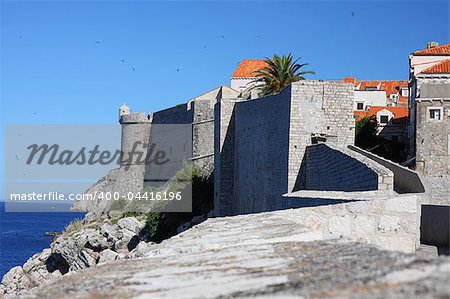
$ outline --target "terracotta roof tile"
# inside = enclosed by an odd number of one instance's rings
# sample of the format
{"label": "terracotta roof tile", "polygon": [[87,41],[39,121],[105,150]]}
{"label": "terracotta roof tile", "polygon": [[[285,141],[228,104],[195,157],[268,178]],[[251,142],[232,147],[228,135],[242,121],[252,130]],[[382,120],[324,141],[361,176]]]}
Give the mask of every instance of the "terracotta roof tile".
{"label": "terracotta roof tile", "polygon": [[408,107],[398,107],[378,106],[371,106],[369,110],[367,111],[354,111],[354,114],[357,120],[365,116],[376,116],[377,113],[382,110],[385,109],[393,113],[394,115],[394,120],[397,120],[407,118],[409,114],[409,110]]}
{"label": "terracotta roof tile", "polygon": [[263,60],[243,60],[238,66],[236,70],[233,74],[232,76],[233,78],[240,77],[249,77],[251,78],[255,77],[255,72],[267,66],[267,63]]}
{"label": "terracotta roof tile", "polygon": [[450,43],[427,49],[419,50],[412,53],[415,55],[438,55],[436,56],[443,55],[450,55]]}
{"label": "terracotta roof tile", "polygon": [[448,59],[440,62],[426,69],[421,72],[423,74],[450,74],[450,59]]}
{"label": "terracotta roof tile", "polygon": [[[390,94],[398,94],[399,102],[408,102],[408,97],[401,97],[401,88],[408,88],[408,82],[404,80],[394,80],[388,81],[378,80],[374,80],[366,81],[368,80],[358,81],[354,81],[355,88],[359,86],[359,90],[366,90],[367,87],[371,87],[374,88],[380,86],[380,90],[386,91],[386,98],[389,99]],[[351,78],[346,77],[348,78],[344,78],[343,82],[349,82]]]}

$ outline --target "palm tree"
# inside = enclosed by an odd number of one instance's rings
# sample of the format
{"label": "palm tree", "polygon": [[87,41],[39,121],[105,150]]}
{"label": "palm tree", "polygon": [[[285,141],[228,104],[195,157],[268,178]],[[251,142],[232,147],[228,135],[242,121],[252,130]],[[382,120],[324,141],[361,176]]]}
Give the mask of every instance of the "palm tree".
{"label": "palm tree", "polygon": [[262,88],[261,96],[269,95],[280,92],[284,88],[294,82],[305,79],[302,75],[309,74],[316,74],[312,71],[301,71],[301,68],[308,65],[308,63],[300,64],[296,63],[301,59],[299,58],[294,61],[291,53],[287,56],[283,55],[282,57],[274,54],[273,58],[265,58],[267,66],[255,72],[254,71],[255,77],[260,77],[253,82],[261,82],[265,85],[255,84],[254,88]]}

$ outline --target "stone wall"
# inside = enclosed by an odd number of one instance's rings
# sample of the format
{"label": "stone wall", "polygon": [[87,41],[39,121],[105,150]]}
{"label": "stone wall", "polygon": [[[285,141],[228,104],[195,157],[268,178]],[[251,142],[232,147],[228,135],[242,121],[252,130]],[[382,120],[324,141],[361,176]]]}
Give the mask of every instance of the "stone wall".
{"label": "stone wall", "polygon": [[400,194],[409,193],[424,193],[425,189],[419,176],[418,173],[391,161],[352,145],[350,145],[347,147],[351,150],[363,155],[381,165],[389,169],[394,175],[394,183],[393,187],[394,191]]}
{"label": "stone wall", "polygon": [[[385,197],[381,195],[370,200],[366,200],[341,204],[335,204],[303,208],[296,210],[295,216],[292,220],[296,222],[300,225],[306,226],[322,232],[324,239],[335,238],[348,238],[360,242],[376,245],[384,249],[395,250],[406,252],[414,252],[420,246],[420,196],[412,194],[395,196],[390,195]],[[322,192],[332,197],[334,192]],[[323,195],[323,200],[327,200],[327,195]],[[305,200],[302,198],[296,198],[300,201]],[[293,197],[288,197],[291,202]]]}
{"label": "stone wall", "polygon": [[317,81],[299,81],[286,88],[279,94],[248,101],[222,101],[216,104],[215,132],[215,203],[216,215],[225,215],[275,210],[285,208],[285,204],[281,199],[281,195],[294,189],[299,180],[301,165],[306,148],[313,143],[313,135],[324,136],[331,145],[342,148],[354,142],[353,95],[353,86],[349,84],[341,84]]}
{"label": "stone wall", "polygon": [[300,81],[292,84],[291,89],[292,96],[291,101],[289,146],[288,179],[288,188],[291,192],[298,184],[299,174],[306,147],[312,144],[311,134],[323,134],[326,138],[327,143],[337,147],[344,147],[349,144],[354,144],[354,120],[353,116],[354,88],[352,84],[339,84],[330,82],[312,81]]}
{"label": "stone wall", "polygon": [[289,86],[279,94],[244,102],[237,103],[235,108],[234,163],[234,182],[236,209],[232,212],[236,214],[276,210],[284,208],[284,202],[280,196],[287,191],[288,157],[291,95]]}
{"label": "stone wall", "polygon": [[355,191],[384,190],[393,190],[393,176],[392,172],[370,160],[357,154],[344,150],[337,150],[330,147],[325,144],[310,145],[306,149],[301,171],[302,177],[299,181],[299,189],[314,190],[337,191]]}
{"label": "stone wall", "polygon": [[418,75],[421,76],[417,80],[417,87],[419,90],[419,98],[439,98],[450,97],[450,78],[443,78],[435,77],[428,75]]}
{"label": "stone wall", "polygon": [[157,124],[187,124],[192,123],[193,119],[193,111],[191,106],[191,102],[183,103],[173,107],[156,112],[150,114],[152,123]]}
{"label": "stone wall", "polygon": [[135,155],[128,157],[128,153],[138,152],[147,153],[148,147],[143,144],[148,144],[150,138],[151,124],[144,113],[130,113],[132,114],[123,115],[120,120],[122,129],[121,144],[121,150],[124,155],[119,168],[111,191],[119,192],[121,195],[125,195],[129,192],[136,193],[141,191],[144,185],[144,180],[145,166],[138,160],[142,159]]}
{"label": "stone wall", "polygon": [[[416,170],[426,175],[439,175],[450,174],[450,98],[445,99],[424,99],[420,101],[416,101],[416,116],[417,120],[416,127]],[[442,120],[438,121],[429,119],[429,108],[442,108]]]}
{"label": "stone wall", "polygon": [[442,175],[422,175],[421,178],[424,184],[426,192],[426,196],[423,203],[433,205],[445,205],[450,206],[450,174],[444,174]]}
{"label": "stone wall", "polygon": [[237,101],[234,99],[223,99],[215,105],[214,132],[214,211],[215,215],[232,215],[236,208],[234,197],[234,137],[235,133],[234,116],[234,111]]}
{"label": "stone wall", "polygon": [[192,102],[194,113],[192,127],[192,136],[193,140],[192,143],[193,147],[192,152],[192,160],[194,164],[198,166],[204,176],[208,177],[212,175],[214,167],[214,110],[215,98],[213,99],[197,99]]}

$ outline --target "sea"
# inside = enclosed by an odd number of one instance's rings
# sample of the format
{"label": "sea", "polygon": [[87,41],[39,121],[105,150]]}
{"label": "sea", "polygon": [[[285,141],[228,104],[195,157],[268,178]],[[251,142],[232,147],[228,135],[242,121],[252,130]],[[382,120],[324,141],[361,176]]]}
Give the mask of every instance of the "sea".
{"label": "sea", "polygon": [[49,247],[52,238],[49,236],[44,236],[44,232],[60,232],[72,221],[76,219],[82,219],[85,213],[71,212],[5,212],[5,203],[0,201],[0,279],[14,266],[22,265],[34,254],[40,252],[45,248]]}

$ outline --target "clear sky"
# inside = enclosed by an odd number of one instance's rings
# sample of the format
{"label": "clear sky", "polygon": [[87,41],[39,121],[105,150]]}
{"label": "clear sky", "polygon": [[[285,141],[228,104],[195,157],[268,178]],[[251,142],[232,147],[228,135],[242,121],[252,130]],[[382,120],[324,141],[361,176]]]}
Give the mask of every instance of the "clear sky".
{"label": "clear sky", "polygon": [[126,101],[134,111],[154,111],[180,103],[220,85],[229,85],[230,76],[240,60],[290,53],[310,64],[309,69],[318,73],[310,79],[340,79],[345,76],[353,76],[359,79],[408,79],[408,54],[415,50],[424,48],[427,41],[449,42],[449,2],[417,1],[331,1],[280,1],[248,2],[234,1],[220,2],[199,1],[165,2],[149,1],[141,2],[109,1],[96,2],[84,1],[70,2],[58,1],[38,2],[1,2],[0,110],[2,126],[11,123],[117,123],[118,106]]}

